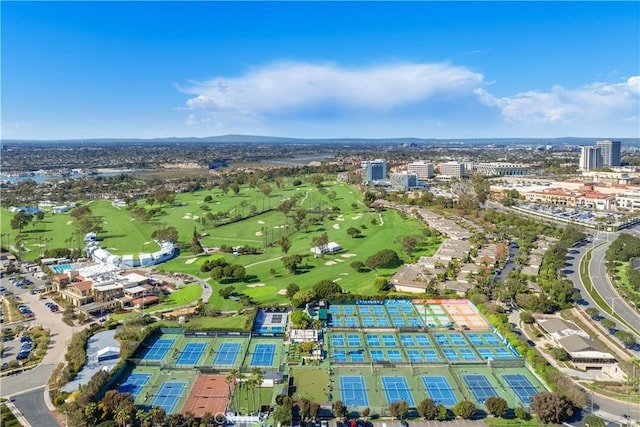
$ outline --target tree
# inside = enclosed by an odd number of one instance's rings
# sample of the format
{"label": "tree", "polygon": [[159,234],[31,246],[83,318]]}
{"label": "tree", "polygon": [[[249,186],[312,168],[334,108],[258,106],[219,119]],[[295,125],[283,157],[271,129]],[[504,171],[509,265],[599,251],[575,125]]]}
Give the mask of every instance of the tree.
{"label": "tree", "polygon": [[395,251],[388,249],[384,249],[373,255],[367,258],[365,262],[366,266],[373,270],[377,270],[379,268],[395,268],[401,266],[403,262]]}
{"label": "tree", "polygon": [[296,274],[299,268],[299,264],[301,263],[302,259],[301,255],[296,254],[294,255],[282,257],[282,261],[284,266],[287,270],[293,274]]}
{"label": "tree", "polygon": [[605,427],[606,423],[600,418],[594,415],[590,414],[590,415],[585,416],[582,421],[585,426],[587,425],[590,427]]}
{"label": "tree", "polygon": [[485,405],[490,414],[495,416],[502,417],[506,414],[508,407],[506,400],[500,397],[491,396],[486,399]]}
{"label": "tree", "polygon": [[342,288],[338,284],[331,280],[323,280],[316,283],[312,288],[315,295],[319,300],[325,300],[332,299],[335,295],[342,294]]}
{"label": "tree", "polygon": [[418,241],[415,236],[408,235],[402,237],[401,242],[403,247],[407,253],[408,256],[411,257],[413,253],[418,242]]}
{"label": "tree", "polygon": [[474,403],[468,400],[462,400],[455,405],[453,409],[455,415],[464,419],[470,419],[474,414],[476,410],[476,407]]}
{"label": "tree", "polygon": [[309,416],[310,408],[310,401],[303,397],[298,400],[298,411],[299,415],[302,419],[303,423],[307,418]]}
{"label": "tree", "polygon": [[310,324],[312,319],[306,311],[296,310],[291,315],[291,323],[295,329],[307,329]]}
{"label": "tree", "polygon": [[338,418],[342,418],[346,417],[347,412],[347,408],[346,407],[341,400],[336,400],[334,403],[334,415]]}
{"label": "tree", "polygon": [[293,297],[291,298],[291,302],[294,307],[301,307],[308,303],[316,299],[315,292],[311,289],[307,289],[305,290],[301,290],[295,293]]}
{"label": "tree", "polygon": [[282,236],[281,236],[277,243],[281,248],[282,251],[286,256],[292,245],[292,244],[288,236],[284,235]]}
{"label": "tree", "polygon": [[42,221],[43,220],[45,216],[45,212],[40,210],[39,210],[35,213],[35,217],[38,221]]}
{"label": "tree", "polygon": [[151,416],[151,420],[154,426],[155,427],[164,425],[166,418],[166,412],[164,409],[157,406],[155,406],[151,408],[150,412]]}
{"label": "tree", "polygon": [[361,234],[361,230],[357,228],[353,227],[349,227],[346,231],[347,234],[353,238],[358,238]]}
{"label": "tree", "polygon": [[309,181],[319,189],[322,188],[322,183],[324,180],[324,176],[322,175],[311,175],[313,176],[309,177]]}
{"label": "tree", "polygon": [[361,415],[365,418],[365,422],[367,420],[370,415],[370,411],[371,412],[369,407],[365,407],[362,411]]}
{"label": "tree", "polygon": [[408,403],[404,400],[400,400],[392,403],[389,407],[389,414],[394,418],[402,420],[405,416],[408,411],[409,407]]}
{"label": "tree", "polygon": [[585,310],[586,314],[587,314],[593,319],[597,318],[599,315],[600,314],[598,309],[594,307],[589,307]]}
{"label": "tree", "polygon": [[531,401],[531,409],[540,419],[543,423],[553,423],[558,424],[569,418],[573,413],[573,409],[569,400],[564,396],[557,393],[543,392],[532,396]]}
{"label": "tree", "polygon": [[220,296],[224,299],[225,299],[232,295],[235,289],[234,286],[229,286],[224,288],[223,288],[218,291]]}
{"label": "tree", "polygon": [[551,349],[550,353],[553,358],[559,361],[565,361],[569,360],[569,355],[567,351],[564,348],[560,347],[555,347]]}
{"label": "tree", "polygon": [[361,272],[365,266],[365,265],[363,262],[359,261],[353,261],[350,265],[352,268],[358,272]]}
{"label": "tree", "polygon": [[530,414],[526,411],[524,407],[520,406],[519,406],[514,409],[514,414],[516,418],[522,420],[526,420],[530,419]]}
{"label": "tree", "polygon": [[289,299],[293,298],[293,297],[300,289],[298,285],[294,283],[291,283],[287,286],[286,291],[286,295]]}
{"label": "tree", "polygon": [[606,328],[607,329],[613,329],[616,327],[616,323],[609,319],[606,319],[606,318],[601,321],[602,326]]}
{"label": "tree", "polygon": [[388,285],[388,282],[386,278],[384,277],[376,277],[376,278],[374,282],[375,287],[378,291],[382,291],[386,289]]}
{"label": "tree", "polygon": [[436,410],[437,408],[436,420],[441,421],[445,421],[449,419],[449,410],[442,404],[438,404]]}
{"label": "tree", "polygon": [[326,249],[329,242],[328,236],[329,235],[325,232],[320,235],[321,236],[316,236],[312,238],[312,244],[314,247],[318,247],[321,251],[322,255],[324,253]]}
{"label": "tree", "polygon": [[528,324],[532,324],[534,323],[534,319],[532,315],[529,311],[522,311],[520,314],[520,320],[525,323]]}
{"label": "tree", "polygon": [[173,226],[164,226],[157,229],[153,232],[151,237],[156,240],[165,241],[177,242],[178,238],[178,230]]}
{"label": "tree", "polygon": [[317,402],[312,402],[314,401],[310,402],[309,415],[313,422],[315,422],[320,406]]}
{"label": "tree", "polygon": [[434,401],[430,398],[426,398],[420,402],[417,409],[420,416],[425,419],[430,420],[436,419],[437,411],[437,407]]}

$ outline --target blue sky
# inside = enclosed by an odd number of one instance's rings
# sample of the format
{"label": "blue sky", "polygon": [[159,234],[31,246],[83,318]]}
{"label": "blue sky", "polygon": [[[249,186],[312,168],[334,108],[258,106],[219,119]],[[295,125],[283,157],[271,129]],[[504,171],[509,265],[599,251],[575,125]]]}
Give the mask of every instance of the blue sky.
{"label": "blue sky", "polygon": [[443,138],[490,137],[640,137],[640,2],[244,2],[1,2],[1,74],[2,138],[49,139],[120,137],[134,138],[208,136],[232,133],[311,138],[340,137],[406,137]]}

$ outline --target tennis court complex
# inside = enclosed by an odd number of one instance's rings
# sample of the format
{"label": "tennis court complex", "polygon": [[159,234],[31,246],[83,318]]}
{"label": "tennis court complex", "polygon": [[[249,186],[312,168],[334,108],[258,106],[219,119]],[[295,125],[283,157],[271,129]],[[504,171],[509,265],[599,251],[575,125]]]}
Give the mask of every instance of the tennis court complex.
{"label": "tennis court complex", "polygon": [[341,397],[344,405],[349,406],[367,407],[369,404],[364,378],[361,376],[340,376],[340,387]]}
{"label": "tennis court complex", "polygon": [[181,353],[176,363],[178,365],[197,365],[200,359],[203,354],[206,347],[206,343],[195,342],[187,343],[185,347]]}
{"label": "tennis court complex", "polygon": [[414,407],[416,406],[408,384],[404,376],[383,376],[381,377],[383,389],[385,392],[388,404],[402,400],[406,401],[409,405],[409,407]]}
{"label": "tennis court complex", "polygon": [[426,391],[430,398],[438,404],[442,404],[446,406],[454,406],[457,402],[455,395],[445,376],[422,376],[421,378]]}
{"label": "tennis court complex", "polygon": [[158,339],[153,345],[152,347],[148,349],[142,358],[143,360],[158,361],[163,360],[173,345],[175,341],[174,339]]}
{"label": "tennis court complex", "polygon": [[151,404],[153,406],[157,406],[165,410],[167,414],[173,413],[177,404],[181,397],[187,385],[187,382],[182,382],[166,381],[168,382],[163,382],[159,390],[155,396]]}

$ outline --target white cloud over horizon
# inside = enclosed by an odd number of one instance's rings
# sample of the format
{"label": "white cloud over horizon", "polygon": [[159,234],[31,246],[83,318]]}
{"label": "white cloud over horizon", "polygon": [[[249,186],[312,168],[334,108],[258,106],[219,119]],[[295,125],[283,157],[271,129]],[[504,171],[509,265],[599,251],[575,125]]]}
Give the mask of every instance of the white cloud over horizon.
{"label": "white cloud over horizon", "polygon": [[[573,89],[555,85],[547,91],[525,91],[499,97],[487,90],[500,82],[486,80],[484,75],[467,67],[445,63],[393,63],[354,68],[331,63],[314,63],[279,61],[255,68],[245,74],[233,77],[218,76],[206,81],[192,81],[178,90],[191,96],[186,102],[187,117],[185,122],[188,127],[206,126],[210,130],[236,131],[262,129],[275,132],[289,120],[297,123],[325,121],[339,123],[344,126],[352,118],[355,123],[362,123],[366,117],[391,123],[406,123],[410,120],[443,123],[442,129],[468,121],[473,116],[489,117],[503,131],[511,129],[543,129],[551,134],[577,133],[581,129],[606,133],[619,128],[638,137],[638,118],[640,114],[640,76],[634,76],[618,82],[594,82]],[[419,125],[406,130],[421,136]]]}

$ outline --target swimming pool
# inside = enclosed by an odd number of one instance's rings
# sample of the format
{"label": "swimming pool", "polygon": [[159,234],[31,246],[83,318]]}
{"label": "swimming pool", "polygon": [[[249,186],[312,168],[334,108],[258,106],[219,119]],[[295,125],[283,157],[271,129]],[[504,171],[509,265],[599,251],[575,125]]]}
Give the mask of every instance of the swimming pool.
{"label": "swimming pool", "polygon": [[64,273],[64,272],[72,269],[72,265],[70,264],[64,264],[60,265],[54,266],[52,268],[55,273],[58,274]]}

